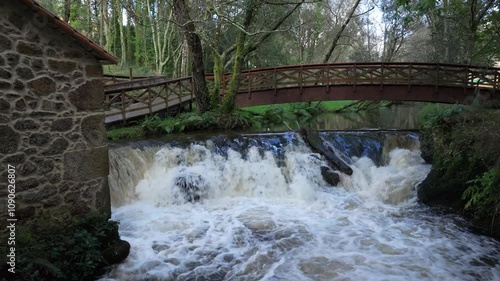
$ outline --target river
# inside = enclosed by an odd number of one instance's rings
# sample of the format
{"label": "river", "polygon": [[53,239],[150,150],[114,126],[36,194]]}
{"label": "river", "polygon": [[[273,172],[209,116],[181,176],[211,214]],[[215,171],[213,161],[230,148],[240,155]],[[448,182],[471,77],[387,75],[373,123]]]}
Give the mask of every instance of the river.
{"label": "river", "polygon": [[[187,137],[183,140],[158,140],[112,145],[110,152],[110,182],[114,220],[120,221],[120,236],[131,244],[130,256],[100,280],[285,280],[289,281],[316,280],[500,280],[500,242],[472,232],[468,224],[458,216],[437,211],[417,203],[416,189],[431,168],[420,156],[418,133],[402,131],[321,132],[322,137],[353,169],[353,176],[342,175],[336,187],[329,186],[322,178],[320,168],[325,163],[293,133],[219,135],[207,137]],[[193,202],[180,187],[179,178],[198,187],[199,201]]]}

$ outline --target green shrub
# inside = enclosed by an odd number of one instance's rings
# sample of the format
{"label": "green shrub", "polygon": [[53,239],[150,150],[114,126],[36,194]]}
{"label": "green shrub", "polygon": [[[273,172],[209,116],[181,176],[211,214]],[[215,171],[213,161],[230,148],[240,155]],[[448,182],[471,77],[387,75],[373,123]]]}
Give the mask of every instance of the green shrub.
{"label": "green shrub", "polygon": [[419,114],[424,128],[430,128],[439,127],[443,129],[447,128],[454,122],[453,119],[462,114],[466,111],[466,107],[462,105],[447,105],[433,104],[429,104],[422,108]]}
{"label": "green shrub", "polygon": [[480,176],[479,176],[474,179],[467,182],[469,186],[462,195],[462,199],[467,201],[465,208],[488,206],[495,206],[495,213],[499,211],[500,203],[500,168],[492,168]]}
{"label": "green shrub", "polygon": [[18,280],[94,280],[99,271],[106,265],[101,252],[119,239],[117,222],[109,221],[104,215],[93,214],[67,225],[51,224],[29,228],[25,226],[19,228],[17,240],[19,244],[18,267]]}

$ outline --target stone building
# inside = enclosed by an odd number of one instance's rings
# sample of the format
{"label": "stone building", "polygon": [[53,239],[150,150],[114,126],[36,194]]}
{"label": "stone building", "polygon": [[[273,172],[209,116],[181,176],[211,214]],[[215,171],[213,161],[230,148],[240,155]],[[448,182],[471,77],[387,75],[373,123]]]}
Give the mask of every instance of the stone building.
{"label": "stone building", "polygon": [[0,5],[0,187],[0,220],[5,221],[8,211],[7,199],[9,192],[7,187],[8,165],[15,165],[15,217],[20,224],[31,220],[48,219],[57,221],[96,210],[110,215],[109,190],[107,181],[108,171],[108,150],[104,122],[103,104],[102,63],[118,63],[115,58],[33,0],[1,0]]}

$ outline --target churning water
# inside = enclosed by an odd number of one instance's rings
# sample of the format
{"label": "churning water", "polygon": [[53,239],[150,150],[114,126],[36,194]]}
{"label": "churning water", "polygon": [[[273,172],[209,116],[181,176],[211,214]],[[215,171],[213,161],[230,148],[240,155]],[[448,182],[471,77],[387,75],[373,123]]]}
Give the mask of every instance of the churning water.
{"label": "churning water", "polygon": [[[323,181],[320,169],[323,161],[292,134],[227,137],[218,137],[185,145],[178,143],[159,146],[121,147],[110,150],[113,219],[120,221],[120,235],[132,245],[129,257],[101,280],[401,280],[500,280],[499,242],[468,232],[466,223],[454,216],[439,214],[416,203],[415,188],[426,176],[430,169],[420,156],[418,138],[414,133],[322,133],[323,139],[349,163],[354,171],[352,176],[342,175],[338,187],[332,187]],[[187,182],[196,187],[197,202],[190,201],[180,182]]]}

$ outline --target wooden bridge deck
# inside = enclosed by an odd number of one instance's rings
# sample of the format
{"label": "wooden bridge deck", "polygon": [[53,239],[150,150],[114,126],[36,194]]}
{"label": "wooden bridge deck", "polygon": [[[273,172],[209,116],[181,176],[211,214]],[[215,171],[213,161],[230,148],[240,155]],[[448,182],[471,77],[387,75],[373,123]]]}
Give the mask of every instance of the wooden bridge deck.
{"label": "wooden bridge deck", "polygon": [[105,123],[108,124],[118,122],[123,122],[127,120],[156,113],[162,111],[172,111],[192,102],[193,97],[191,79],[190,77],[178,79],[169,79],[165,77],[153,77],[151,78],[141,79],[105,85],[105,105],[106,109],[105,118]]}
{"label": "wooden bridge deck", "polygon": [[[418,101],[448,103],[470,103],[478,94],[487,99],[500,99],[500,68],[496,68],[446,64],[406,63],[338,63],[334,64],[302,65],[248,70],[242,72],[236,102],[239,107],[268,104],[330,100],[387,100]],[[165,77],[153,77],[105,85],[106,123],[111,123],[170,109],[189,102],[193,99],[191,78],[170,79]],[[231,74],[224,74],[221,92],[224,95]],[[213,81],[213,76],[205,77],[209,83]]]}

